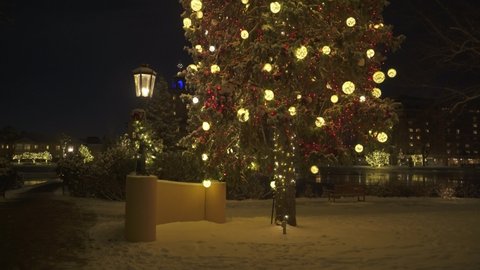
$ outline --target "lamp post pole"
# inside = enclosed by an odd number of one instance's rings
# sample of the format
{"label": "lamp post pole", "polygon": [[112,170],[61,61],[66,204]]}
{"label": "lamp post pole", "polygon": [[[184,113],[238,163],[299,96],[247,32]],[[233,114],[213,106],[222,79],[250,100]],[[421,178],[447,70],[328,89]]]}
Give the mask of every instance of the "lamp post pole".
{"label": "lamp post pole", "polygon": [[[156,72],[147,65],[143,65],[133,70],[136,96],[143,101],[147,99],[152,97],[155,83],[156,76]],[[138,154],[137,152],[136,171],[136,175],[147,175],[146,168],[146,147],[143,139],[142,134],[136,133],[135,137],[139,143]],[[133,121],[138,121],[143,124],[146,119],[146,113],[144,109],[135,109],[132,114]],[[142,107],[145,102],[141,102]]]}

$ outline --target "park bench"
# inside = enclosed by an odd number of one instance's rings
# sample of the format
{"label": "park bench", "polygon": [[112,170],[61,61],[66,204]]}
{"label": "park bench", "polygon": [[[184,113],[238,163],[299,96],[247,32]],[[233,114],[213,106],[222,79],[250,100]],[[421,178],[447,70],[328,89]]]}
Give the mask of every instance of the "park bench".
{"label": "park bench", "polygon": [[333,201],[334,203],[336,198],[347,197],[354,197],[356,196],[358,201],[365,201],[365,185],[355,184],[336,184],[331,187],[326,189],[326,193],[328,197],[328,201]]}

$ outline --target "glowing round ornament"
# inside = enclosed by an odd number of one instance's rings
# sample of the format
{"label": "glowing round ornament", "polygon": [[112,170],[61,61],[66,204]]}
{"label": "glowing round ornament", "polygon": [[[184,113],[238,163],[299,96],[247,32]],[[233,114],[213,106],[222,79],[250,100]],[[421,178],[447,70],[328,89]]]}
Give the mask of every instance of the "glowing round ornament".
{"label": "glowing round ornament", "polygon": [[375,53],[376,52],[372,49],[368,49],[366,52],[367,59],[368,57],[369,59],[374,57]]}
{"label": "glowing round ornament", "polygon": [[300,94],[299,94],[296,96],[297,100],[298,100],[302,99],[302,95]]}
{"label": "glowing round ornament", "polygon": [[324,118],[322,117],[317,117],[315,121],[315,125],[318,127],[322,127],[325,126],[326,122]]}
{"label": "glowing round ornament", "polygon": [[192,0],[190,4],[191,9],[196,12],[201,10],[203,6],[202,2],[199,0]]}
{"label": "glowing round ornament", "polygon": [[292,106],[290,108],[289,106],[288,112],[289,110],[289,114],[292,116],[295,116],[297,114],[296,107]]}
{"label": "glowing round ornament", "polygon": [[397,73],[398,72],[394,69],[392,68],[388,70],[387,73],[388,77],[392,78],[396,77]]}
{"label": "glowing round ornament", "polygon": [[203,51],[203,49],[201,45],[195,45],[195,48],[198,53],[202,53]]}
{"label": "glowing round ornament", "polygon": [[198,67],[196,65],[192,64],[190,64],[187,68],[188,71],[194,72],[198,71]]}
{"label": "glowing round ornament", "polygon": [[196,14],[197,19],[202,19],[203,17],[203,12],[202,11],[198,11]]}
{"label": "glowing round ornament", "polygon": [[325,55],[329,55],[331,52],[331,48],[328,46],[323,46],[322,49],[322,53]]}
{"label": "glowing round ornament", "polygon": [[212,74],[214,74],[220,72],[220,67],[218,65],[214,64],[215,65],[212,65],[210,69]]}
{"label": "glowing round ornament", "polygon": [[359,153],[363,152],[364,148],[363,145],[359,144],[358,143],[355,147],[355,151],[358,153]]}
{"label": "glowing round ornament", "polygon": [[355,90],[355,85],[354,83],[350,81],[346,81],[342,86],[342,90],[345,94],[349,95],[353,93]]}
{"label": "glowing round ornament", "polygon": [[249,110],[244,108],[240,108],[237,112],[237,117],[240,122],[245,122],[249,120]]}
{"label": "glowing round ornament", "polygon": [[373,88],[372,91],[372,96],[377,97],[375,98],[380,98],[382,94],[382,93],[381,89],[377,88]]}
{"label": "glowing round ornament", "polygon": [[210,46],[209,47],[209,51],[213,53],[214,51],[215,53],[216,47],[212,45]]}
{"label": "glowing round ornament", "polygon": [[211,180],[205,179],[207,180],[203,180],[202,183],[202,184],[205,188],[209,188],[210,187],[212,183]]}
{"label": "glowing round ornament", "polygon": [[356,19],[352,17],[349,17],[348,19],[347,17],[346,24],[348,27],[352,27],[355,26],[356,22]]}
{"label": "glowing round ornament", "polygon": [[264,92],[264,96],[265,100],[270,101],[274,99],[274,92],[272,90],[268,89],[267,88]]}
{"label": "glowing round ornament", "polygon": [[249,3],[249,0],[241,0],[242,3],[245,4],[245,5]]}
{"label": "glowing round ornament", "polygon": [[266,63],[263,67],[263,68],[262,70],[267,72],[271,72],[273,68],[271,64],[270,63]]}
{"label": "glowing round ornament", "polygon": [[183,27],[186,28],[190,28],[192,26],[192,22],[190,18],[184,18],[183,21]]}
{"label": "glowing round ornament", "polygon": [[305,58],[307,56],[308,52],[307,48],[304,46],[302,46],[298,48],[295,51],[295,55],[297,59],[301,60]]}
{"label": "glowing round ornament", "polygon": [[199,102],[199,98],[197,97],[193,97],[192,100],[193,105],[194,104],[198,104]]}
{"label": "glowing round ornament", "polygon": [[330,99],[331,102],[335,104],[336,103],[340,100],[339,99],[337,95],[332,95]]}
{"label": "glowing round ornament", "polygon": [[271,2],[270,5],[270,11],[275,14],[279,12],[280,12],[281,8],[281,4],[278,2]]}
{"label": "glowing round ornament", "polygon": [[388,135],[384,132],[379,132],[376,137],[377,137],[377,140],[382,143],[385,143],[388,139]]}
{"label": "glowing round ornament", "polygon": [[210,128],[211,127],[209,123],[207,122],[203,122],[202,124],[202,128],[204,131],[208,131]]}
{"label": "glowing round ornament", "polygon": [[359,101],[363,103],[364,102],[366,101],[366,97],[362,95],[361,97],[360,95]]}
{"label": "glowing round ornament", "polygon": [[205,153],[203,153],[202,156],[201,155],[203,161],[207,161],[208,159],[208,155]]}
{"label": "glowing round ornament", "polygon": [[374,82],[378,84],[379,84],[383,82],[384,82],[385,78],[385,74],[381,71],[378,71],[374,73],[372,77]]}
{"label": "glowing round ornament", "polygon": [[241,34],[241,38],[244,39],[248,39],[249,37],[249,32],[245,30],[242,30],[240,36]]}
{"label": "glowing round ornament", "polygon": [[319,172],[319,168],[315,165],[312,165],[310,168],[310,172],[313,174],[317,174]]}

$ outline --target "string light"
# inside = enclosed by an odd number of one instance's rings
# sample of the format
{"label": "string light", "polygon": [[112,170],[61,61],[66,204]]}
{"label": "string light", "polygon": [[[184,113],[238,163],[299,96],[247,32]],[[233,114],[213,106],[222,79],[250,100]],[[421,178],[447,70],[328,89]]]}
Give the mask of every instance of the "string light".
{"label": "string light", "polygon": [[183,21],[183,27],[186,28],[190,28],[192,24],[192,22],[190,18],[184,18]]}
{"label": "string light", "polygon": [[377,135],[377,140],[382,143],[385,143],[388,139],[388,135],[384,132],[379,132]]}
{"label": "string light", "polygon": [[244,39],[248,39],[249,37],[249,32],[245,30],[242,30],[241,33],[241,38]]}
{"label": "string light", "polygon": [[297,114],[296,107],[292,106],[288,109],[290,115],[293,116],[295,116]]}
{"label": "string light", "polygon": [[272,70],[273,69],[271,64],[270,63],[266,63],[263,67],[262,70],[267,72],[271,72]]}
{"label": "string light", "polygon": [[209,123],[207,122],[203,122],[202,124],[202,128],[204,131],[208,131],[211,127]]}
{"label": "string light", "polygon": [[377,97],[375,98],[380,98],[382,94],[382,93],[381,89],[377,88],[373,88],[372,91],[372,96]]}
{"label": "string light", "polygon": [[310,168],[310,172],[313,174],[317,174],[319,172],[319,168],[315,165],[312,165]]}
{"label": "string light", "polygon": [[317,117],[315,121],[315,125],[318,127],[322,127],[325,126],[326,122],[324,118],[322,117]]}
{"label": "string light", "polygon": [[329,55],[331,52],[331,48],[328,46],[323,46],[322,49],[322,53],[325,55]]}
{"label": "string light", "polygon": [[211,73],[215,74],[216,73],[220,72],[220,67],[217,65],[215,64],[211,66]]}
{"label": "string light", "polygon": [[340,100],[339,99],[337,95],[332,95],[330,99],[331,102],[335,104],[336,103]]}
{"label": "string light", "polygon": [[367,59],[368,58],[370,59],[374,57],[375,53],[376,52],[372,49],[368,49],[366,52]]}
{"label": "string light", "polygon": [[195,48],[198,53],[202,53],[203,51],[203,49],[201,45],[195,45]]}
{"label": "string light", "polygon": [[240,108],[237,112],[237,118],[238,118],[240,122],[245,122],[249,120],[249,110],[244,108]]}
{"label": "string light", "polygon": [[364,148],[363,145],[359,144],[358,143],[355,147],[355,151],[358,153],[359,153],[363,152]]}

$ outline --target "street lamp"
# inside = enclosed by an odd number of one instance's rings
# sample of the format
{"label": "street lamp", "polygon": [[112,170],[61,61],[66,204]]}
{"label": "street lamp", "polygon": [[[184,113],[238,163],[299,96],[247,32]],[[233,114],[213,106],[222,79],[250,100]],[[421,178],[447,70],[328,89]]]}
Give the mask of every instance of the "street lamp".
{"label": "street lamp", "polygon": [[[152,98],[155,82],[156,76],[156,72],[147,65],[143,65],[133,70],[133,72],[135,87],[136,96],[140,98],[142,101],[148,98]],[[141,134],[136,134],[136,137],[139,142],[139,146],[137,159],[136,166],[136,175],[147,175],[145,161],[145,145],[141,137]],[[140,109],[135,109],[132,114],[133,121],[137,121],[141,122],[145,120],[146,116],[146,111],[142,108]],[[145,102],[141,102],[142,105]]]}

